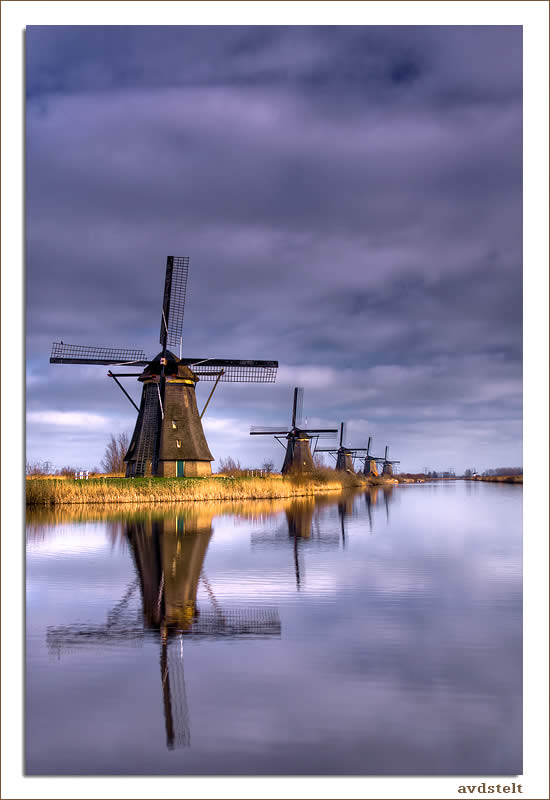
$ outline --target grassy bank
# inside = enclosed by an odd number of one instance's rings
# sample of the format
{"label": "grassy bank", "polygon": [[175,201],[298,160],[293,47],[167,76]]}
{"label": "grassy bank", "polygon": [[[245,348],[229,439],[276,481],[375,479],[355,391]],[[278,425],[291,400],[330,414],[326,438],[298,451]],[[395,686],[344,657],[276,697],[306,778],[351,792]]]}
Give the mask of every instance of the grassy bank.
{"label": "grassy bank", "polygon": [[26,502],[28,506],[52,506],[66,504],[142,503],[148,502],[171,503],[185,501],[208,501],[265,499],[301,497],[369,485],[370,481],[360,476],[338,473],[333,470],[319,470],[307,476],[289,476],[272,475],[265,477],[223,477],[215,476],[204,478],[138,478],[134,479],[114,478],[95,478],[87,480],[76,480],[34,479],[26,482]]}
{"label": "grassy bank", "polygon": [[482,476],[464,477],[463,480],[478,481],[483,481],[503,483],[510,483],[523,484],[523,475],[511,475],[503,476],[499,475],[497,476]]}

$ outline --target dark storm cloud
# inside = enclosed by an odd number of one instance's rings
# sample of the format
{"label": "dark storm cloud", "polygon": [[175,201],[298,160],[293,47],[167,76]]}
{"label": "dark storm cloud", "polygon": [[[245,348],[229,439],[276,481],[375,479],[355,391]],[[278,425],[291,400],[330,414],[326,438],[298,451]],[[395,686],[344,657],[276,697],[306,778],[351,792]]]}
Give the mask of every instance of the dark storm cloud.
{"label": "dark storm cloud", "polygon": [[[164,27],[34,27],[27,29],[27,306],[28,408],[36,414],[28,428],[30,452],[36,457],[74,461],[80,454],[63,445],[63,425],[43,429],[40,449],[33,436],[40,412],[78,412],[105,417],[105,427],[132,426],[132,406],[106,382],[102,368],[86,372],[47,364],[51,340],[156,350],[165,255],[189,253],[191,262],[184,332],[185,353],[196,356],[277,358],[282,364],[275,387],[222,387],[211,410],[211,446],[217,458],[232,451],[246,460],[261,460],[261,445],[246,438],[247,424],[286,420],[292,385],[304,385],[311,414],[327,422],[344,416],[357,431],[368,426],[399,449],[404,469],[448,465],[450,440],[460,469],[481,444],[477,432],[492,422],[485,467],[501,460],[520,463],[521,347],[521,28],[498,27],[345,27],[320,28]],[[83,463],[98,463],[105,442],[99,436]],[[498,419],[516,432],[504,452]],[[422,466],[411,430],[423,427]],[[444,436],[434,420],[447,424]],[[236,425],[243,435],[230,440]]]}

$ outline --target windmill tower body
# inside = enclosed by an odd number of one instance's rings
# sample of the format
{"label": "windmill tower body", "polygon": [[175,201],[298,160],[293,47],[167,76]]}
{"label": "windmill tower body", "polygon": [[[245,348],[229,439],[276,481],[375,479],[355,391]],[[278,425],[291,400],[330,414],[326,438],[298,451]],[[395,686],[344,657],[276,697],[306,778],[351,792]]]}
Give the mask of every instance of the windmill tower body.
{"label": "windmill tower body", "polygon": [[382,460],[370,454],[370,448],[372,437],[368,437],[367,452],[365,458],[363,470],[363,474],[373,477],[379,477],[378,463]]}
{"label": "windmill tower body", "polygon": [[389,446],[386,446],[385,451],[385,455],[383,463],[382,475],[390,477],[394,475],[393,468],[393,464],[398,464],[401,462],[397,460],[389,460]]}
{"label": "windmill tower body", "polygon": [[196,402],[195,387],[199,378],[167,350],[163,405],[159,404],[161,372],[161,353],[148,365],[138,379],[143,385],[140,408],[133,436],[126,457],[126,476],[155,475],[167,477],[211,475],[211,462],[213,458],[205,438]]}
{"label": "windmill tower body", "polygon": [[335,470],[339,471],[354,472],[353,460],[352,459],[352,454],[342,447],[338,449],[336,464]]}
{"label": "windmill tower body", "polygon": [[284,462],[281,470],[282,474],[286,474],[290,472],[308,472],[313,471],[314,467],[313,459],[310,447],[310,436],[299,430],[295,429],[287,435],[287,445]]}
{"label": "windmill tower body", "polygon": [[365,475],[370,475],[378,478],[379,474],[376,460],[371,458],[369,459],[365,459],[365,463],[363,471]]}

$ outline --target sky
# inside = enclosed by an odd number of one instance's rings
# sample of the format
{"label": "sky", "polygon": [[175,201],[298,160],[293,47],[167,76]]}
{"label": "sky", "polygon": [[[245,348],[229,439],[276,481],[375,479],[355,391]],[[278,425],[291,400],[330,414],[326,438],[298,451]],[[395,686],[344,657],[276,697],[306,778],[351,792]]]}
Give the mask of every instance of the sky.
{"label": "sky", "polygon": [[[250,426],[290,423],[293,387],[304,386],[304,415],[311,426],[347,424],[347,445],[362,447],[372,435],[376,455],[388,444],[402,471],[483,469],[522,464],[522,27],[464,26],[216,27],[27,26],[26,32],[26,256],[27,460],[86,468],[99,466],[109,435],[134,430],[136,411],[108,377],[106,366],[49,365],[51,342],[143,349],[150,356],[157,354],[166,255],[190,256],[183,339],[184,356],[279,360],[276,384],[221,384],[203,420],[214,463],[230,455],[249,468],[271,459],[280,468],[285,453],[271,437],[249,437]],[[139,404],[140,386],[133,378],[124,384]],[[196,388],[201,409],[213,384]]]}

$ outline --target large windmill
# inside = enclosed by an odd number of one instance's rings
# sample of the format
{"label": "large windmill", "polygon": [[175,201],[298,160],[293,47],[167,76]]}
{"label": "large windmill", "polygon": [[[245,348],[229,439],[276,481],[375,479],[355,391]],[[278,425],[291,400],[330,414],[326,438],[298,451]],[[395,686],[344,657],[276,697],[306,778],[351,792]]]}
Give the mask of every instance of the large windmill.
{"label": "large windmill", "polygon": [[341,421],[340,428],[340,439],[338,448],[316,448],[315,452],[328,452],[335,458],[336,462],[335,470],[339,471],[354,472],[354,460],[360,453],[367,452],[366,448],[353,448],[344,445],[345,431],[345,423]]}
{"label": "large windmill", "polygon": [[308,472],[314,470],[314,464],[309,441],[314,438],[316,443],[320,438],[331,438],[337,433],[337,429],[306,428],[302,426],[303,388],[297,386],[294,391],[292,418],[290,430],[280,427],[272,427],[252,426],[250,435],[272,435],[282,444],[282,439],[286,439],[284,463],[281,470],[283,474],[291,472]]}
{"label": "large windmill", "polygon": [[[219,381],[232,382],[274,382],[278,365],[277,361],[204,358],[181,358],[181,339],[189,262],[189,258],[169,256],[167,261],[160,333],[161,352],[149,361],[142,350],[67,345],[62,342],[53,343],[50,363],[65,364],[136,366],[145,367],[142,372],[108,373],[116,382],[139,413],[125,461],[127,478],[151,475],[178,477],[211,474],[211,463],[214,459],[209,449],[200,420]],[[119,377],[137,377],[143,387],[139,409],[119,381]],[[198,380],[216,381],[200,415],[197,407],[195,388]],[[167,349],[180,346],[180,358]]]}
{"label": "large windmill", "polygon": [[393,465],[401,464],[399,460],[389,460],[389,448],[388,444],[385,448],[385,455],[383,461],[383,466],[382,475],[389,475],[389,476],[393,475]]}

